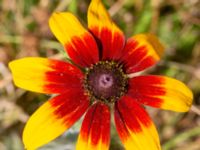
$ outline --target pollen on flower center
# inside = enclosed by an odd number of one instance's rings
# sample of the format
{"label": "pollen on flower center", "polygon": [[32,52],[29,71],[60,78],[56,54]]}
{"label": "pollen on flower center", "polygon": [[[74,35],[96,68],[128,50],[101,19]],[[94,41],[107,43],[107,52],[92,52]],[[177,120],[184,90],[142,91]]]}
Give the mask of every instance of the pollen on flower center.
{"label": "pollen on flower center", "polygon": [[111,61],[112,62],[106,61],[101,61],[87,69],[85,77],[85,81],[84,84],[85,88],[91,97],[97,99],[97,100],[101,100],[105,102],[113,102],[120,98],[121,96],[125,94],[127,86],[127,77],[124,73],[121,65],[120,65],[115,62]]}

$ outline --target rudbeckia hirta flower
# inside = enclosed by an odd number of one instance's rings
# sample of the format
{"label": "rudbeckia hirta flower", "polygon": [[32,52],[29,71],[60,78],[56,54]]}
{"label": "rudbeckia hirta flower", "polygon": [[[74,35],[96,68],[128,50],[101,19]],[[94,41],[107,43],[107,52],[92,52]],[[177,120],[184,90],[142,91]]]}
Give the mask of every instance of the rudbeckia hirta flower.
{"label": "rudbeckia hirta flower", "polygon": [[105,8],[100,0],[92,0],[88,10],[88,29],[84,28],[74,15],[68,12],[58,12],[53,13],[49,20],[50,28],[59,41],[61,42],[73,63],[62,61],[37,57],[25,58],[13,61],[9,65],[12,71],[15,84],[20,87],[31,91],[49,94],[55,94],[55,96],[42,105],[30,118],[25,127],[23,134],[23,140],[26,150],[34,150],[46,144],[62,134],[76,122],[86,111],[82,124],[76,147],[77,150],[108,150],[110,141],[110,124],[111,120],[110,113],[113,108],[116,129],[121,140],[126,150],[160,150],[160,144],[158,135],[155,126],[142,105],[146,105],[158,108],[182,112],[188,111],[191,105],[193,97],[192,92],[181,82],[171,78],[167,77],[152,75],[143,75],[130,78],[129,74],[135,73],[151,67],[159,61],[164,49],[163,46],[155,36],[151,34],[140,34],[126,39],[123,33],[115,24],[111,19]]}

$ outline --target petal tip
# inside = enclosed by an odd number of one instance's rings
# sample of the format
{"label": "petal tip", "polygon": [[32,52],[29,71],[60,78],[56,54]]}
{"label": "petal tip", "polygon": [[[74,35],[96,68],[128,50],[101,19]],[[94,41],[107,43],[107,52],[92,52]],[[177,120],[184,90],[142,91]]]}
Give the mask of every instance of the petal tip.
{"label": "petal tip", "polygon": [[159,56],[162,57],[164,52],[165,47],[163,43],[160,41],[156,35],[149,33],[147,35],[147,40],[151,43],[153,47],[156,51]]}
{"label": "petal tip", "polygon": [[13,73],[14,68],[18,66],[17,65],[19,61],[20,60],[14,60],[10,62],[9,62],[8,66],[12,73]]}
{"label": "petal tip", "polygon": [[143,45],[144,44],[148,46],[151,50],[152,53],[154,50],[157,55],[157,59],[159,60],[161,56],[162,57],[163,56],[165,47],[163,43],[162,45],[162,43],[158,38],[157,36],[151,33],[146,33],[148,34],[138,34],[134,36],[134,40],[135,38],[137,42],[138,40],[138,42]]}

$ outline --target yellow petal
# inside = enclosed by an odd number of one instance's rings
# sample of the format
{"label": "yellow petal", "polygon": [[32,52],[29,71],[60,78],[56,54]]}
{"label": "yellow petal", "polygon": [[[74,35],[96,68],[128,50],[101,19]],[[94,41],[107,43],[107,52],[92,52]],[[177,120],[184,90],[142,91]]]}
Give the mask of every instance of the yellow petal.
{"label": "yellow petal", "polygon": [[161,43],[157,38],[157,37],[151,34],[138,34],[128,39],[125,47],[122,54],[123,54],[121,61],[124,62],[126,70],[126,73],[134,73],[140,71],[141,71],[156,64],[160,59],[163,54],[164,48],[164,47]]}
{"label": "yellow petal", "polygon": [[51,30],[60,42],[62,43],[66,50],[70,58],[77,64],[84,67],[88,67],[92,64],[95,64],[98,60],[99,59],[98,52],[98,48],[95,40],[91,34],[85,29],[74,15],[68,12],[62,12],[60,13],[56,12],[54,13],[53,13],[49,20],[49,23]]}
{"label": "yellow petal", "polygon": [[91,106],[87,113],[83,121],[77,144],[76,146],[76,150],[107,150],[109,149],[110,137],[110,114],[109,107],[106,105],[100,102]]}
{"label": "yellow petal", "polygon": [[59,136],[64,132],[70,127],[81,117],[88,107],[89,103],[89,101],[86,96],[85,96],[78,91],[69,91],[66,93],[58,96],[51,99],[40,107],[30,118],[27,123],[23,132],[23,141],[26,149],[29,150],[34,150],[46,144]]}
{"label": "yellow petal", "polygon": [[160,56],[161,58],[164,52],[164,48],[165,49],[163,44],[160,41],[155,35],[148,33],[150,34],[138,34],[134,36],[133,37],[134,40],[138,42],[138,47],[143,46],[147,47],[147,48],[149,52],[149,54],[151,54],[155,55],[155,58],[157,55],[157,59],[160,59]]}
{"label": "yellow petal", "polygon": [[113,27],[116,28],[116,27],[113,23],[110,17],[110,16],[102,3],[102,1],[100,0],[92,0],[89,7],[88,12],[88,24],[89,28],[92,28],[98,26],[100,28],[105,27],[105,26],[109,28]]}
{"label": "yellow petal", "polygon": [[125,41],[125,37],[122,32],[115,24],[111,19],[108,13],[103,5],[101,0],[92,0],[89,7],[88,12],[88,25],[89,29],[97,39],[99,39],[102,45],[102,56],[100,56],[103,60],[112,59],[116,59],[120,58],[123,47],[124,49]]}
{"label": "yellow petal", "polygon": [[155,127],[151,119],[147,113],[144,108],[143,108],[133,99],[129,97],[125,96],[120,99],[120,100],[116,102],[115,107],[115,122],[118,134],[123,143],[126,150],[161,150],[158,133],[157,132]]}
{"label": "yellow petal", "polygon": [[128,93],[135,99],[139,102],[143,104],[151,106],[169,110],[181,112],[185,112],[189,110],[192,104],[193,99],[193,95],[190,89],[183,83],[177,80],[172,78],[159,76],[150,75],[148,76],[141,76],[135,77],[130,80],[129,92]]}
{"label": "yellow petal", "polygon": [[86,30],[81,24],[78,20],[73,14],[66,12],[54,12],[50,18],[49,21],[49,23],[51,30],[60,42],[64,45],[69,42],[71,41],[72,37],[76,36],[80,36],[84,35],[87,31]]}
{"label": "yellow petal", "polygon": [[13,77],[14,83],[18,86],[24,89],[31,90],[31,91],[45,93],[49,94],[54,93],[62,93],[66,91],[66,89],[76,88],[80,88],[81,86],[83,75],[81,71],[79,69],[72,65],[66,62],[50,59],[35,57],[28,57],[30,58],[25,58],[13,61],[9,63],[9,68],[11,69]]}

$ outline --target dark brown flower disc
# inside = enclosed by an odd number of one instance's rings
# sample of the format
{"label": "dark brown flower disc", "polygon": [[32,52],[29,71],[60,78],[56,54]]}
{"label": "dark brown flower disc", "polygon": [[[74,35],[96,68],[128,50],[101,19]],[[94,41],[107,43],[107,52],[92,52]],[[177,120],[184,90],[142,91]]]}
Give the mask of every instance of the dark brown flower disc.
{"label": "dark brown flower disc", "polygon": [[96,99],[108,102],[112,102],[116,100],[122,96],[126,91],[127,83],[127,78],[123,71],[122,66],[112,61],[113,62],[106,61],[102,61],[98,63],[89,68],[86,73],[85,80],[85,87],[88,92],[90,96],[96,98]]}

